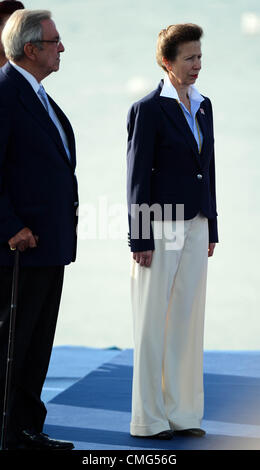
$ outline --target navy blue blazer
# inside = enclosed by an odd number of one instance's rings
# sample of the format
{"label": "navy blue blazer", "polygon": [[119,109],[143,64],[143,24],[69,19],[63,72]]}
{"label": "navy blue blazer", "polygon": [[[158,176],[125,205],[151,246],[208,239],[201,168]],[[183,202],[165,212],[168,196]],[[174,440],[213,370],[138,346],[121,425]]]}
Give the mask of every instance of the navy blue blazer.
{"label": "navy blue blazer", "polygon": [[29,227],[35,235],[39,236],[38,248],[26,250],[21,256],[21,265],[29,266],[65,265],[75,260],[77,239],[76,234],[78,197],[75,170],[76,161],[74,136],[72,128],[68,120],[62,111],[49,96],[49,99],[67,135],[71,158],[70,163],[65,150],[59,132],[27,80],[8,63],[0,71],[0,228],[0,265],[4,266],[13,264],[13,254],[10,249],[7,241],[24,227]]}
{"label": "navy blue blazer", "polygon": [[[139,240],[133,237],[131,210],[131,204],[146,204],[150,206],[156,203],[162,207],[162,217],[164,221],[164,204],[172,204],[172,211],[171,220],[176,220],[176,204],[184,204],[184,219],[193,219],[200,211],[208,218],[209,234],[209,242],[218,242],[215,182],[214,141],[212,107],[209,98],[205,97],[197,113],[198,122],[203,134],[203,146],[200,154],[194,136],[178,103],[174,99],[160,96],[164,80],[160,81],[158,88],[131,106],[127,119],[128,140],[127,151],[127,192],[129,223],[129,245],[132,251],[154,250],[154,242],[152,230],[149,239],[142,238],[142,222],[140,218]],[[153,213],[149,219],[153,220]]]}

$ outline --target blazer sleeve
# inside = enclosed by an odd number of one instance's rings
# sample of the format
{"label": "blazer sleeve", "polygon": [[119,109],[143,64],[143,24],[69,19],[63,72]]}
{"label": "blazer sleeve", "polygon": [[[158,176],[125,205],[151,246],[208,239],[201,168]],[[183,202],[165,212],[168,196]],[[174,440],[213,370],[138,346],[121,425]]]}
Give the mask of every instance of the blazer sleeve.
{"label": "blazer sleeve", "polygon": [[[127,147],[127,193],[129,229],[128,240],[132,252],[154,250],[154,241],[150,216],[147,228],[147,218],[142,216],[142,212],[138,210],[142,204],[150,207],[151,195],[151,177],[155,152],[156,136],[156,120],[150,103],[144,102],[140,102],[134,104],[130,109],[128,114],[127,121],[128,140]],[[146,211],[148,207],[142,206]]]}
{"label": "blazer sleeve", "polygon": [[[209,172],[210,182],[211,195],[213,207],[217,214],[216,194],[216,188],[215,167],[215,152],[213,149],[213,155],[210,162]],[[212,243],[216,243],[219,241],[218,236],[218,228],[217,216],[211,219],[208,219],[209,233],[209,242]],[[213,120],[213,116],[212,105],[210,99],[209,101],[208,99],[211,113],[211,122],[213,135],[214,137]]]}
{"label": "blazer sleeve", "polygon": [[3,243],[8,242],[8,240],[21,230],[25,226],[16,214],[7,191],[7,176],[5,170],[7,165],[8,155],[8,145],[10,144],[11,134],[11,120],[9,106],[4,106],[0,101],[0,135],[1,139],[0,152],[0,242]]}

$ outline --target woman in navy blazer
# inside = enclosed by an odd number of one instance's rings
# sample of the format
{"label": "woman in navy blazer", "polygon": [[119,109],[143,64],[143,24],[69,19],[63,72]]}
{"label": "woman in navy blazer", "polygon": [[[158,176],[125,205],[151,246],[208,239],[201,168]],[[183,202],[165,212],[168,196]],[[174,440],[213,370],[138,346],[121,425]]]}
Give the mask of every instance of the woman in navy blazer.
{"label": "woman in navy blazer", "polygon": [[[200,427],[203,411],[203,333],[208,255],[212,256],[218,239],[215,182],[214,141],[212,107],[209,98],[202,96],[194,85],[201,68],[201,44],[202,28],[193,24],[170,25],[159,33],[157,45],[157,62],[165,70],[165,77],[159,84],[158,88],[133,105],[128,112],[127,187],[129,223],[129,244],[133,253],[132,292],[135,349],[132,404],[132,418],[130,430],[132,435],[168,439],[173,437],[173,431],[190,435],[202,436],[206,433]],[[169,240],[165,232],[170,229],[175,238],[176,243],[171,250],[167,248]],[[178,218],[182,219],[182,236],[178,238]],[[181,217],[176,216],[179,206],[184,210]],[[159,229],[160,237],[154,234]]]}

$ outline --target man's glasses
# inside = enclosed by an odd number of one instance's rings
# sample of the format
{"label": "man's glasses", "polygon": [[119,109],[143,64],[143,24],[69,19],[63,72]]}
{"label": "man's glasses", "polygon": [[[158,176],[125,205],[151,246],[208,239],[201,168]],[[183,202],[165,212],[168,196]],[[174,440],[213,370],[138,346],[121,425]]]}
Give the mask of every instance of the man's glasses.
{"label": "man's glasses", "polygon": [[36,43],[55,43],[57,47],[61,44],[61,38],[56,38],[58,39],[50,40],[40,40],[34,42]]}

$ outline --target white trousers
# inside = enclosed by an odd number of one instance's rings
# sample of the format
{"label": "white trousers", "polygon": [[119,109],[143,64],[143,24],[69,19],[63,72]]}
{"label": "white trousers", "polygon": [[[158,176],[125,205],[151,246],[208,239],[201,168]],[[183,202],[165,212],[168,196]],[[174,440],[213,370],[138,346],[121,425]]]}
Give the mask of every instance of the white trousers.
{"label": "white trousers", "polygon": [[[204,405],[203,374],[203,344],[208,254],[208,219],[199,213],[195,218],[184,221],[184,244],[180,250],[166,250],[166,245],[169,241],[162,232],[162,239],[155,239],[155,247],[151,267],[142,267],[133,260],[131,280],[131,296],[133,312],[134,338],[134,364],[132,394],[132,417],[130,427],[130,434],[142,436],[155,434],[167,429],[183,429],[199,427],[203,415]],[[169,224],[172,231],[176,231],[176,221],[153,222],[154,230]]]}

